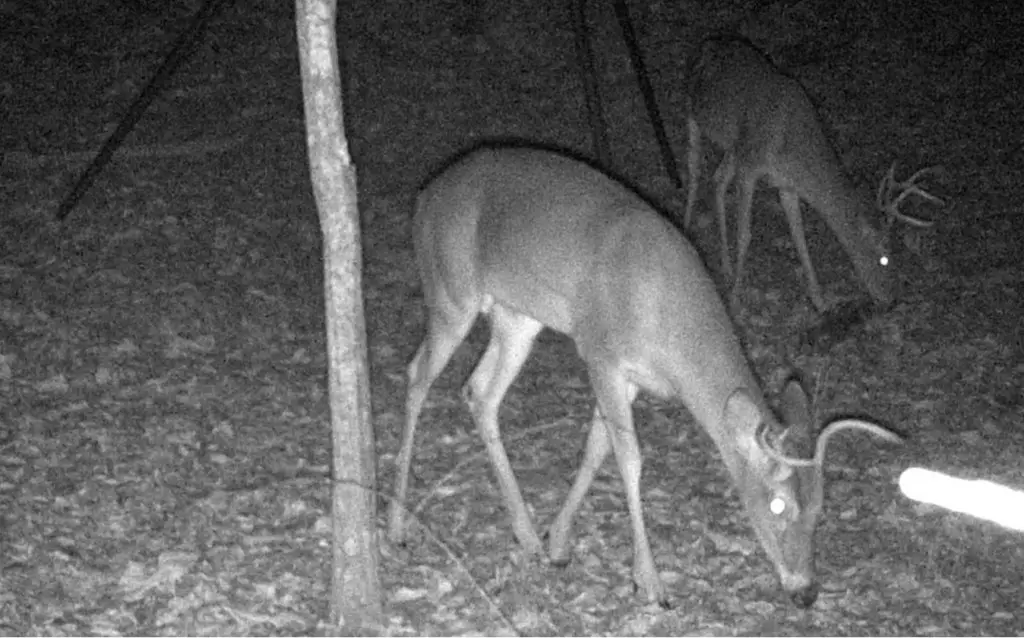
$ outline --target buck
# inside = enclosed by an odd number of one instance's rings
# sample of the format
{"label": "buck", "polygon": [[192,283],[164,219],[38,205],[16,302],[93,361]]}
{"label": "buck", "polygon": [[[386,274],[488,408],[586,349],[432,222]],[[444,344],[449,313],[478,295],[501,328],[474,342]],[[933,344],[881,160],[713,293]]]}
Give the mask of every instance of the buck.
{"label": "buck", "polygon": [[419,195],[413,220],[413,240],[427,313],[427,333],[408,367],[405,425],[397,461],[396,492],[389,509],[389,538],[403,543],[405,505],[417,423],[429,389],[482,312],[490,318],[490,342],[464,387],[464,397],[494,469],[516,538],[527,551],[542,552],[542,542],[535,530],[500,437],[498,419],[499,404],[527,358],[536,336],[545,326],[570,336],[587,367],[596,400],[582,462],[564,505],[549,528],[548,555],[552,564],[563,565],[570,559],[572,519],[602,462],[613,450],[623,479],[633,537],[633,579],[646,599],[666,605],[668,598],[653,559],[641,505],[641,458],[631,406],[639,390],[681,401],[714,442],[735,484],[754,529],[785,590],[806,607],[816,599],[812,536],[822,506],[823,464],[827,441],[838,431],[855,428],[897,442],[899,437],[875,424],[850,419],[832,423],[819,436],[815,455],[808,459],[787,455],[778,444],[791,432],[810,428],[806,396],[797,382],[788,385],[782,395],[783,426],[770,409],[745,358],[727,313],[695,250],[678,231],[632,190],[588,164],[548,150],[512,147],[482,148],[465,154],[436,176]]}
{"label": "buck", "polygon": [[[880,186],[877,201],[868,189],[856,186],[847,174],[823,130],[812,103],[799,82],[781,73],[764,54],[740,38],[711,38],[703,42],[688,71],[688,193],[683,226],[689,229],[696,201],[702,154],[702,136],[724,152],[713,178],[716,187],[714,205],[719,228],[722,271],[733,279],[732,298],[734,302],[741,286],[751,235],[751,206],[757,183],[763,177],[776,188],[806,277],[810,299],[818,312],[827,309],[809,254],[800,207],[801,199],[819,212],[851,260],[861,283],[877,306],[888,307],[894,302],[898,288],[892,256],[888,250],[889,231],[897,221],[920,227],[931,223],[900,212],[899,203],[911,193],[942,203],[916,185],[916,180],[933,168],[923,169],[904,182],[896,182],[892,169]],[[734,272],[730,257],[725,197],[730,185],[735,184],[737,195],[737,255]]]}

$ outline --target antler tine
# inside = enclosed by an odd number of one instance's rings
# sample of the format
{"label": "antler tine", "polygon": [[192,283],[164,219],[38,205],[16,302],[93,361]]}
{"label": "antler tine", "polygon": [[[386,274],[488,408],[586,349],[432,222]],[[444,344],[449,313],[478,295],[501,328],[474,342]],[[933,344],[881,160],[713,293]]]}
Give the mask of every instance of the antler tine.
{"label": "antler tine", "polygon": [[[815,459],[805,459],[789,456],[780,451],[773,443],[767,439],[768,424],[762,421],[756,433],[758,443],[764,452],[778,462],[794,467],[814,467],[820,464]],[[778,444],[783,442],[789,430],[785,430],[778,439]]]}
{"label": "antler tine", "polygon": [[898,217],[902,215],[898,210],[899,204],[910,194],[909,190],[905,189],[900,192],[900,194],[893,200],[888,201],[883,208],[886,212]]}
{"label": "antler tine", "polygon": [[899,185],[907,192],[914,193],[919,195],[930,201],[938,203],[941,207],[944,203],[942,199],[929,193],[914,183],[923,175],[929,172],[933,172],[938,170],[939,166],[931,166],[919,170]]}
{"label": "antler tine", "polygon": [[[894,162],[880,185],[876,199],[877,207],[890,217],[916,227],[921,228],[931,227],[935,223],[899,212],[899,204],[910,195],[915,194],[939,205],[945,205],[942,200],[919,187],[915,182],[928,172],[938,171],[939,166],[931,166],[920,169],[905,181],[896,181],[895,176],[895,169],[896,163]],[[892,193],[899,189],[899,194],[892,199]]]}
{"label": "antler tine", "polygon": [[[893,217],[909,225],[919,228],[929,228],[934,225],[934,221],[929,221],[904,214],[894,208],[894,209],[885,211]],[[900,199],[896,203],[901,200],[908,192],[904,192]]]}
{"label": "antler tine", "polygon": [[905,185],[912,185],[922,176],[928,173],[933,172],[937,173],[941,171],[941,165],[932,165],[934,166],[925,167],[920,169],[904,182]]}
{"label": "antler tine", "polygon": [[[759,427],[756,434],[758,442],[763,450],[776,461],[795,467],[819,467],[823,466],[828,443],[832,436],[844,430],[861,430],[877,436],[893,443],[902,443],[902,438],[898,435],[883,427],[870,422],[858,419],[843,419],[829,424],[820,434],[817,441],[814,457],[810,459],[806,459],[790,456],[782,452],[767,437],[768,423],[762,423]],[[785,439],[788,429],[780,435],[777,443],[781,444]]]}
{"label": "antler tine", "polygon": [[887,211],[887,197],[892,191],[895,180],[896,161],[894,161],[886,174],[881,181],[876,196],[876,205],[879,210]]}
{"label": "antler tine", "polygon": [[813,464],[818,465],[823,465],[827,445],[831,437],[844,430],[853,429],[862,430],[894,443],[901,443],[903,438],[881,426],[859,419],[843,419],[829,424],[820,434],[817,441]]}

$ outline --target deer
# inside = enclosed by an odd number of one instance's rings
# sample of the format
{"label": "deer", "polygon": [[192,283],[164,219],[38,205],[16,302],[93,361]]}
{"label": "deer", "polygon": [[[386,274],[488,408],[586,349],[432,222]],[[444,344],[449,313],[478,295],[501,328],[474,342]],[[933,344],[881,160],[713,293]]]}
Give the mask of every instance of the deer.
{"label": "deer", "polygon": [[[898,293],[898,281],[888,243],[891,229],[897,221],[919,227],[929,226],[931,222],[900,212],[898,206],[908,194],[918,194],[933,202],[941,201],[914,183],[935,166],[920,170],[906,181],[894,180],[894,164],[880,186],[877,200],[872,199],[870,189],[856,185],[847,173],[823,129],[814,106],[801,84],[778,69],[762,51],[740,37],[720,36],[703,40],[687,72],[688,190],[683,226],[689,230],[696,201],[702,156],[702,138],[707,137],[724,155],[712,177],[715,187],[714,209],[718,221],[722,272],[732,280],[731,302],[735,304],[742,282],[745,262],[751,240],[751,209],[757,182],[765,178],[778,192],[794,244],[805,272],[810,300],[820,314],[827,308],[808,250],[800,204],[801,200],[819,212],[852,262],[858,278],[878,309],[891,307]],[[732,183],[737,191],[737,255],[734,269],[730,256],[725,198]]]}
{"label": "deer", "polygon": [[900,436],[877,424],[853,418],[831,422],[820,434],[811,458],[787,454],[783,443],[795,433],[813,440],[806,391],[794,380],[782,391],[778,418],[770,407],[749,365],[724,305],[696,250],[678,229],[632,188],[582,159],[546,148],[498,145],[471,149],[438,172],[418,194],[411,233],[426,311],[426,334],[409,365],[404,427],[396,462],[395,492],[388,506],[388,539],[397,545],[406,541],[405,508],[417,424],[430,388],[482,313],[491,324],[488,344],[463,388],[463,396],[492,465],[516,539],[527,553],[544,553],[501,439],[498,408],[529,354],[536,336],[546,327],[569,336],[586,366],[596,399],[579,469],[562,507],[547,530],[549,564],[564,567],[570,560],[572,520],[605,458],[613,451],[624,486],[633,540],[633,581],[646,600],[668,606],[669,599],[654,562],[641,504],[641,454],[631,407],[640,390],[683,403],[717,447],[755,532],[784,589],[798,605],[810,606],[818,596],[813,567],[813,533],[822,508],[825,446],[838,431],[857,430],[898,443]]}

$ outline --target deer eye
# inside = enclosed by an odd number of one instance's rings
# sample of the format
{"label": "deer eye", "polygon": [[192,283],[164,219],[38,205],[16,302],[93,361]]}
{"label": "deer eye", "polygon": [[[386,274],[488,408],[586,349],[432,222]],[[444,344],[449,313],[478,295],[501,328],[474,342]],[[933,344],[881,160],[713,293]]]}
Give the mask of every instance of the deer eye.
{"label": "deer eye", "polygon": [[886,255],[882,255],[879,260],[879,263],[883,266],[888,266],[890,261],[888,256]]}
{"label": "deer eye", "polygon": [[787,503],[783,498],[779,497],[774,497],[770,502],[769,507],[771,512],[776,515],[781,515],[785,511],[787,507]]}

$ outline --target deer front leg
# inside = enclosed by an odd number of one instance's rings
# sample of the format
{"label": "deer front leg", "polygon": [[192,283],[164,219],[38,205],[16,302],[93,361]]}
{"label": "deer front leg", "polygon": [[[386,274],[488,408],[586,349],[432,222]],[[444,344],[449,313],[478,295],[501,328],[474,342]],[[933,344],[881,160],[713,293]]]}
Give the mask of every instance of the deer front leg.
{"label": "deer front leg", "polygon": [[825,312],[826,305],[809,253],[803,223],[798,194],[794,191],[779,189],[780,201],[785,212],[793,241],[803,267],[807,281],[810,299],[819,313]]}
{"label": "deer front leg", "polygon": [[595,406],[587,438],[584,455],[573,484],[559,513],[549,528],[549,555],[552,565],[563,567],[569,563],[569,539],[571,532],[572,520],[579,506],[586,495],[595,476],[611,449],[607,429],[597,406]]}
{"label": "deer front leg", "polygon": [[664,608],[668,608],[668,600],[653,558],[644,522],[640,489],[642,458],[632,416],[632,403],[638,391],[637,386],[626,381],[621,371],[617,367],[596,371],[591,367],[591,382],[595,390],[608,438],[614,451],[624,485],[632,528],[634,553],[633,568],[634,583],[648,602],[656,602]]}

